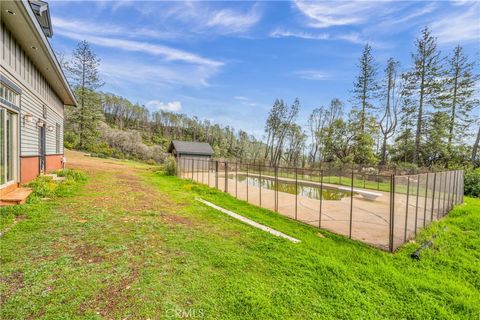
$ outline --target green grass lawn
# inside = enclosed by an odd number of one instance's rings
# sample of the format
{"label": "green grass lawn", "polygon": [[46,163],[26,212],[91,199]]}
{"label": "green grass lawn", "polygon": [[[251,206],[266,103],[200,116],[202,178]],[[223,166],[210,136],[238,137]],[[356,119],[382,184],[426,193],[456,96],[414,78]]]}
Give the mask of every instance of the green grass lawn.
{"label": "green grass lawn", "polygon": [[[445,218],[422,232],[415,243],[409,243],[393,254],[302,224],[201,185],[160,174],[144,166],[139,166],[129,175],[122,170],[90,172],[85,186],[71,188],[47,201],[37,201],[16,209],[2,209],[2,230],[9,228],[1,239],[1,304],[0,315],[2,319],[42,318],[47,319],[156,319],[185,317],[211,319],[478,319],[480,315],[480,199],[466,198],[466,204],[458,206]],[[244,224],[196,201],[197,196],[302,240],[298,245]],[[408,255],[435,233],[434,246],[424,251],[419,262]]]}

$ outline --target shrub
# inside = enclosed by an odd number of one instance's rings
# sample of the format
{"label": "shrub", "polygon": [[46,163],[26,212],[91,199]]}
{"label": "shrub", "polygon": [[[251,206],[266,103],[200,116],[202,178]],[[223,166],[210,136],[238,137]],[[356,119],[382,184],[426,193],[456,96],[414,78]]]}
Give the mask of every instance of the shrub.
{"label": "shrub", "polygon": [[480,168],[478,168],[478,169],[470,171],[465,172],[464,184],[465,184],[464,194],[468,196],[475,197],[480,197]]}
{"label": "shrub", "polygon": [[143,161],[153,160],[157,164],[163,163],[163,162],[167,156],[163,147],[157,145],[151,146],[144,144],[141,132],[134,130],[121,130],[109,127],[106,123],[101,123],[100,127],[101,137],[105,145],[104,149],[96,149],[91,151],[97,153],[95,154],[101,153],[121,159],[126,158]]}
{"label": "shrub", "polygon": [[65,169],[61,170],[55,171],[55,174],[60,177],[66,177],[67,179],[71,179],[78,182],[85,181],[86,179],[86,174],[81,171],[73,169]]}
{"label": "shrub", "polygon": [[78,135],[77,135],[70,131],[65,131],[64,136],[64,147],[68,149],[74,149],[78,146],[79,140]]}
{"label": "shrub", "polygon": [[177,164],[175,158],[172,156],[170,156],[166,158],[166,159],[163,166],[164,173],[167,175],[174,176],[177,174]]}
{"label": "shrub", "polygon": [[35,180],[31,181],[28,185],[32,190],[31,198],[29,196],[29,202],[33,202],[40,199],[45,198],[50,198],[56,196],[65,196],[72,193],[76,186],[82,182],[86,180],[86,175],[82,172],[78,170],[70,169],[64,169],[62,170],[58,170],[54,172],[58,176],[67,178],[62,182],[55,182],[51,177],[47,176],[38,176]]}
{"label": "shrub", "polygon": [[52,178],[47,176],[40,176],[35,179],[36,180],[31,181],[28,185],[32,190],[32,192],[31,196],[34,198],[43,198],[52,197],[55,193],[55,189],[57,188],[58,184],[54,182]]}

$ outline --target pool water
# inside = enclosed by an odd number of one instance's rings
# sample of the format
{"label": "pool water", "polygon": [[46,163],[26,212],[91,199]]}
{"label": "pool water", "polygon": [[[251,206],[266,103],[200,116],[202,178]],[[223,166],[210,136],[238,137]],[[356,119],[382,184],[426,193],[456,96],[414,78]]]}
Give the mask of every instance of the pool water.
{"label": "pool water", "polygon": [[[297,193],[294,182],[291,183],[281,182],[278,185],[278,191],[291,194],[295,194],[306,197],[319,200],[339,200],[345,197],[350,197],[351,193],[350,192],[342,191],[330,187],[324,186],[321,191],[319,187],[315,187],[304,185],[298,184],[297,189]],[[237,178],[239,183],[247,183],[249,186],[258,187],[265,189],[276,190],[276,182],[272,179],[262,177],[261,182],[258,177],[253,177],[249,176],[248,178],[244,175],[239,174]],[[235,179],[235,174],[229,175],[229,179]]]}

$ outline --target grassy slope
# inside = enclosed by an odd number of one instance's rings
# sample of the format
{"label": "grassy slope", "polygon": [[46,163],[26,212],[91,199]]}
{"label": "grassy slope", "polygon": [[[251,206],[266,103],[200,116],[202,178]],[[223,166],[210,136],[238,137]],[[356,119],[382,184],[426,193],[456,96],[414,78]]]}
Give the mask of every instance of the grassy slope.
{"label": "grassy slope", "polygon": [[[126,317],[155,319],[173,315],[171,309],[190,311],[211,319],[306,318],[463,318],[478,318],[480,314],[480,199],[467,199],[467,204],[457,207],[446,219],[434,224],[419,236],[419,241],[429,238],[432,233],[437,234],[434,247],[424,252],[421,261],[413,261],[408,255],[419,245],[411,243],[393,255],[323,231],[320,238],[318,230],[256,207],[205,187],[175,178],[144,171],[142,175],[148,185],[166,196],[165,205],[156,210],[129,212],[96,206],[87,207],[80,204],[87,191],[81,190],[79,196],[30,206],[25,220],[20,221],[1,239],[2,277],[0,284],[5,301],[0,312],[1,318],[23,318],[29,316],[51,318],[120,318]],[[300,244],[294,244],[243,224],[195,201],[198,196],[303,240]],[[114,187],[116,178],[105,171],[94,179]],[[109,191],[88,189],[88,197],[103,196]],[[70,202],[68,214],[60,212],[58,207],[63,202]],[[111,201],[123,201],[121,193]]]}

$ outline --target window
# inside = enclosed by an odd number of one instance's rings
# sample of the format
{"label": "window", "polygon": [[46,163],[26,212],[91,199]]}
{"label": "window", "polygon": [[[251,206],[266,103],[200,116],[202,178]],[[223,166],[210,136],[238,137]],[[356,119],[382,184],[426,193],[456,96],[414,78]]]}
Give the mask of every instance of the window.
{"label": "window", "polygon": [[2,99],[16,106],[18,106],[18,94],[2,83],[0,83],[0,99]]}
{"label": "window", "polygon": [[59,124],[57,122],[56,127],[56,154],[60,154],[61,153],[60,150],[61,128]]}

